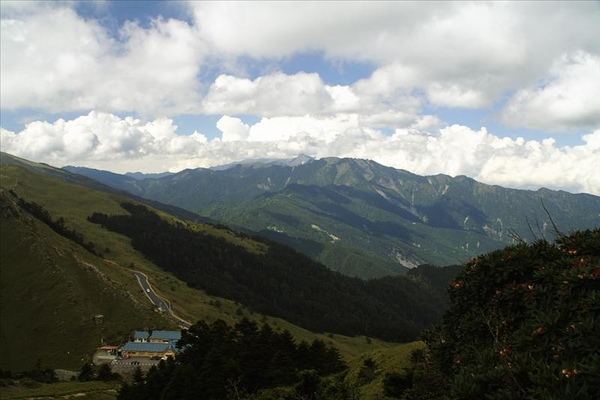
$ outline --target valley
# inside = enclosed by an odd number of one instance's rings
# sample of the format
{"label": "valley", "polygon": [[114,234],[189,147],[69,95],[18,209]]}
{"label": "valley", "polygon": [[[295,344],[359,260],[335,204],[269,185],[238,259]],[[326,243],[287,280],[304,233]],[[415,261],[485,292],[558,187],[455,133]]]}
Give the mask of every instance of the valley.
{"label": "valley", "polygon": [[[99,191],[82,185],[68,173],[32,163],[34,169],[5,164],[1,166],[2,289],[2,370],[30,370],[40,360],[42,365],[77,371],[102,343],[117,344],[126,339],[131,331],[137,329],[178,329],[181,321],[206,321],[210,323],[220,320],[233,324],[243,318],[262,324],[268,323],[278,332],[289,331],[296,340],[310,341],[319,339],[336,348],[347,363],[373,351],[398,348],[399,344],[381,340],[370,334],[343,335],[338,329],[312,331],[278,316],[262,312],[238,299],[208,293],[197,284],[191,285],[172,272],[160,267],[132,245],[132,239],[87,220],[95,212],[124,217],[131,214],[122,207],[122,203],[136,201],[110,191]],[[249,257],[258,257],[276,244],[258,241],[247,235],[240,235],[227,228],[185,220],[157,211],[151,212],[161,220],[179,229],[208,238],[213,243],[208,250],[215,249],[223,253],[247,251]],[[178,320],[174,321],[152,303],[136,278],[136,270],[148,277],[153,290],[161,298],[167,300]],[[313,262],[292,252],[293,261],[298,269]],[[23,208],[25,203],[45,217],[40,219]],[[409,279],[403,278],[406,283],[429,293],[439,289],[414,286]],[[313,265],[321,276],[333,274],[324,268]],[[102,314],[102,323],[98,325],[93,318]],[[278,252],[289,252],[282,247]],[[69,235],[78,238],[76,243]]]}

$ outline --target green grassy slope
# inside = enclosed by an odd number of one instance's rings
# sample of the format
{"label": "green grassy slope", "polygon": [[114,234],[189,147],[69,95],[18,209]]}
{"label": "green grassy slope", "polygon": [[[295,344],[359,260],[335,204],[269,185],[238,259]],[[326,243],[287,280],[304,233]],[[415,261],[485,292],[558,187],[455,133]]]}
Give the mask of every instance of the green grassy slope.
{"label": "green grassy slope", "polygon": [[121,385],[119,382],[105,382],[95,381],[89,382],[68,381],[49,384],[39,384],[39,386],[31,388],[20,386],[15,386],[9,385],[4,387],[0,387],[0,397],[4,400],[31,399],[61,399],[76,398],[84,400],[114,400]]}
{"label": "green grassy slope", "polygon": [[[92,351],[104,340],[114,343],[121,340],[136,326],[143,327],[165,326],[167,322],[151,309],[149,304],[131,296],[128,289],[103,273],[96,267],[97,263],[78,245],[53,232],[49,227],[16,208],[11,208],[11,199],[5,191],[2,195],[2,220],[0,225],[1,243],[1,303],[0,357],[2,368],[17,370],[32,369],[39,358],[44,365],[68,368],[77,368],[90,357]],[[104,315],[103,323],[97,326],[94,317],[100,314]]]}
{"label": "green grassy slope", "polygon": [[[424,342],[412,342],[406,344],[396,345],[392,347],[384,349],[379,349],[367,352],[356,358],[349,363],[349,370],[345,380],[349,383],[358,387],[359,399],[376,399],[381,400],[390,398],[385,396],[383,383],[386,373],[404,373],[404,369],[411,367],[410,355],[413,350],[426,348]],[[365,368],[365,360],[371,359],[374,363],[372,368]]]}

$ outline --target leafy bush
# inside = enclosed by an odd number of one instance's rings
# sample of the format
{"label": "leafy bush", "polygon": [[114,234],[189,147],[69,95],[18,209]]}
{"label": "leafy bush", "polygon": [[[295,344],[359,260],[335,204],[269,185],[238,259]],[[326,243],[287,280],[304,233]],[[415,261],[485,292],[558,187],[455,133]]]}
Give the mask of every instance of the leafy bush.
{"label": "leafy bush", "polygon": [[554,244],[541,240],[531,244],[522,243],[473,259],[467,263],[449,289],[450,307],[444,316],[442,324],[424,334],[425,339],[441,371],[450,378],[451,397],[458,399],[486,398],[491,399],[592,399],[600,393],[600,279],[600,229],[591,231],[575,232],[567,236],[560,236]]}

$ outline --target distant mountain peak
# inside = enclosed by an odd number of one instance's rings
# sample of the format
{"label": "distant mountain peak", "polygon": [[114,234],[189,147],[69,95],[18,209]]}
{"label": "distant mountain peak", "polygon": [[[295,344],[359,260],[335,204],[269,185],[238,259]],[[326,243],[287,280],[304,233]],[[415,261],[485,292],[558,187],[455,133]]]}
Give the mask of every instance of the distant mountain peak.
{"label": "distant mountain peak", "polygon": [[257,159],[247,159],[227,164],[211,167],[209,169],[219,171],[230,169],[239,166],[251,166],[255,167],[266,166],[284,166],[295,167],[310,162],[314,160],[314,158],[304,154],[302,154],[290,159],[259,158]]}
{"label": "distant mountain peak", "polygon": [[174,174],[170,172],[154,173],[153,173],[131,172],[128,172],[124,175],[133,178],[137,180],[150,179],[159,179],[164,177],[167,176],[173,175]]}
{"label": "distant mountain peak", "polygon": [[301,165],[312,161],[315,159],[314,158],[304,154],[301,154],[296,157],[288,161],[287,165],[294,166]]}

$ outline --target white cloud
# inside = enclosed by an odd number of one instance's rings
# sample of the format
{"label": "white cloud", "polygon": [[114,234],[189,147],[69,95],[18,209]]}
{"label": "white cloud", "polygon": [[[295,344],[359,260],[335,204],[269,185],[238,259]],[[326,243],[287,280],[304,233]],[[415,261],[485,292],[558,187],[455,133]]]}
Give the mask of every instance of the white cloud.
{"label": "white cloud", "polygon": [[222,140],[225,142],[240,141],[247,140],[249,133],[249,126],[243,123],[241,119],[225,115],[218,120],[216,125],[218,129],[222,132]]}
{"label": "white cloud", "polygon": [[442,125],[442,121],[438,117],[431,115],[424,115],[419,117],[418,117],[416,121],[411,126],[411,128],[421,131],[434,131]]}
{"label": "white cloud", "polygon": [[332,100],[331,111],[344,113],[349,112],[355,112],[359,110],[361,102],[359,97],[354,93],[353,89],[348,86],[335,85],[337,86],[325,86],[325,89],[328,93]]}
{"label": "white cloud", "polygon": [[1,95],[2,108],[12,109],[22,107],[39,108],[51,110],[72,109],[74,103],[80,103],[85,107],[90,107],[83,90],[97,72],[99,60],[107,56],[111,43],[110,38],[106,37],[100,26],[92,21],[84,21],[70,8],[36,10],[33,14],[21,14],[13,19],[3,17],[1,22],[2,26],[1,45],[2,50],[1,73],[2,86]]}
{"label": "white cloud", "polygon": [[[288,75],[278,72],[251,80],[223,74],[217,78],[203,101],[203,108],[205,112],[213,114],[249,114],[260,115],[266,118],[316,116],[324,120],[330,117],[334,119],[337,114],[343,119],[352,114],[359,116],[363,124],[380,127],[400,127],[411,126],[418,118],[422,102],[419,97],[390,85],[381,89],[373,89],[372,80],[362,80],[353,86],[330,86],[325,84],[317,74],[300,73]],[[382,87],[390,82],[385,80],[378,83]],[[278,133],[272,132],[272,137],[278,137]]]}
{"label": "white cloud", "polygon": [[[87,154],[99,145],[100,141],[95,133],[90,130],[84,125],[76,125],[65,131],[62,136],[63,142],[61,148],[52,149],[55,150],[64,149],[65,155],[68,157],[77,157],[83,154]],[[60,136],[60,134],[55,133],[56,136]]]}
{"label": "white cloud", "polygon": [[[280,2],[189,2],[193,23],[158,17],[145,27],[131,21],[117,28],[117,38],[96,20],[77,15],[72,2],[3,2],[1,43],[2,55],[2,108],[12,110],[25,108],[54,112],[99,110],[140,115],[148,118],[198,113],[234,114],[253,113],[263,117],[298,116],[308,114],[361,113],[366,119],[384,113],[404,113],[417,119],[424,105],[458,108],[489,108],[509,93],[518,93],[505,115],[511,116],[520,104],[538,114],[518,120],[531,120],[529,125],[544,127],[537,111],[552,102],[558,116],[552,125],[556,130],[582,126],[597,112],[591,105],[580,107],[569,102],[585,87],[582,79],[574,79],[581,71],[594,80],[588,68],[577,68],[578,61],[560,61],[565,54],[586,54],[592,59],[600,58],[600,43],[595,32],[600,20],[600,9],[592,2],[559,3],[485,2]],[[333,63],[364,61],[376,66],[371,77],[344,86],[329,85],[315,70],[288,75],[276,71],[278,62],[305,51],[321,53]],[[268,65],[271,72],[246,80],[244,70],[248,60],[252,66]],[[555,90],[537,88],[536,81],[550,79]],[[221,74],[213,83],[201,80],[214,74]],[[557,93],[567,93],[565,99],[557,99]]]}
{"label": "white cloud", "polygon": [[555,63],[550,72],[549,77],[536,84],[518,91],[510,100],[501,114],[501,118],[504,123],[510,126],[524,127],[552,131],[560,131],[572,128],[587,128],[600,127],[600,56],[596,56],[582,52],[569,56],[565,56]]}
{"label": "white cloud", "polygon": [[190,7],[203,36],[218,52],[230,55],[246,55],[257,58],[281,58],[297,52],[324,49],[330,54],[332,49],[341,49],[354,54],[357,47],[368,48],[360,44],[374,43],[382,28],[401,21],[396,21],[397,13],[390,12],[390,3],[376,7],[364,2],[264,2],[229,1],[225,2],[189,2]]}
{"label": "white cloud", "polygon": [[275,73],[270,75],[263,76],[252,81],[227,75],[222,75],[217,78],[203,101],[203,108],[205,112],[212,114],[254,114],[267,116],[286,115],[301,115],[309,113],[320,113],[324,107],[328,109],[332,99],[319,75],[315,73],[310,74],[300,73],[291,76],[281,73]]}
{"label": "white cloud", "polygon": [[357,60],[375,63],[379,68],[367,82],[375,93],[386,93],[397,88],[422,88],[434,105],[457,107],[488,107],[504,95],[539,78],[553,62],[564,53],[580,49],[597,54],[600,48],[595,32],[600,20],[600,9],[591,2],[562,3],[474,2],[380,2],[376,4],[365,2],[333,2],[317,4],[313,2],[288,2],[276,4],[259,2],[190,2],[202,36],[223,57],[284,58],[305,51],[321,51],[332,60]]}
{"label": "white cloud", "polygon": [[554,189],[560,189],[575,192],[585,192],[600,195],[600,177],[597,173],[598,158],[600,160],[600,129],[590,134],[585,136],[586,144],[573,147],[557,148],[553,140],[549,139],[539,142],[532,141],[528,142],[522,141],[518,143],[508,142],[497,152],[493,153],[475,178],[485,182],[493,182],[500,185],[533,188],[543,186]]}
{"label": "white cloud", "polygon": [[[163,119],[147,122],[130,117],[122,118],[106,113],[92,112],[88,115],[68,121],[60,120],[53,123],[33,122],[18,134],[1,129],[2,151],[26,158],[56,165],[76,164],[122,172],[137,170],[152,172],[219,165],[250,158],[291,158],[301,153],[317,157],[339,156],[371,159],[386,165],[424,175],[443,173],[451,175],[466,175],[486,183],[521,188],[537,188],[543,186],[575,192],[586,192],[600,195],[600,177],[597,173],[597,166],[600,155],[600,129],[585,135],[583,144],[572,147],[559,147],[552,138],[539,141],[498,137],[485,129],[475,130],[457,124],[430,133],[414,128],[398,129],[391,137],[363,124],[358,114],[341,114],[334,117],[283,117],[265,118],[252,125],[245,124],[238,118],[226,116],[218,121],[217,126],[223,133],[222,137],[210,140],[198,132],[188,136],[179,134],[171,120]],[[435,125],[438,121],[433,117],[427,117],[415,124]]]}
{"label": "white cloud", "polygon": [[[155,138],[160,140],[163,139],[169,139],[174,138],[176,134],[177,126],[173,124],[173,120],[165,117],[162,117],[149,122],[145,124],[144,129],[149,133]],[[138,120],[135,121],[139,124]]]}
{"label": "white cloud", "polygon": [[120,30],[118,39],[111,37],[108,31],[95,20],[81,18],[68,4],[58,3],[45,3],[36,8],[27,8],[27,12],[3,13],[1,43],[2,54],[1,77],[2,82],[1,101],[3,109],[33,108],[54,112],[97,109],[112,111],[134,111],[144,115],[187,112],[198,105],[200,83],[196,80],[203,54],[203,47],[193,28],[183,21],[155,19],[149,28],[143,28],[132,22],[125,24]]}
{"label": "white cloud", "polygon": [[[175,133],[176,129],[172,120],[163,118],[144,123],[139,119],[128,117],[123,119],[113,114],[92,111],[87,115],[68,121],[61,119],[53,123],[45,122],[32,122],[21,132],[15,133],[2,129],[2,150],[29,159],[62,165],[79,163],[92,166],[102,164],[108,169],[112,170],[133,160],[136,165],[144,165],[144,169],[160,167],[160,163],[154,165],[155,161],[165,157],[183,157],[196,154],[200,146],[206,143],[206,139],[203,135],[196,133],[190,136],[180,136]],[[162,164],[165,169],[172,167]]]}
{"label": "white cloud", "polygon": [[490,101],[491,101],[483,91],[475,89],[471,89],[471,86],[461,86],[460,84],[452,83],[442,83],[434,82],[427,85],[426,90],[428,98],[431,103],[439,106],[469,108],[480,108],[489,106]]}
{"label": "white cloud", "polygon": [[[335,141],[339,137],[345,136],[346,132],[360,126],[360,120],[358,114],[336,114],[335,116],[327,117],[317,117],[308,115],[295,117],[284,117],[264,118],[257,123],[250,127],[250,134],[248,140],[255,142],[264,142],[275,141],[288,142],[298,140],[316,141],[328,144]],[[320,154],[320,156],[326,156],[326,154]]]}
{"label": "white cloud", "polygon": [[108,103],[110,110],[137,110],[146,115],[158,112],[162,114],[182,113],[193,111],[199,103],[199,92],[201,85],[196,78],[201,66],[201,62],[205,52],[202,42],[197,36],[195,30],[183,21],[171,19],[165,20],[158,18],[149,29],[145,29],[134,23],[127,23],[121,30],[121,40],[125,42],[123,53],[104,62],[107,84],[101,98]]}

